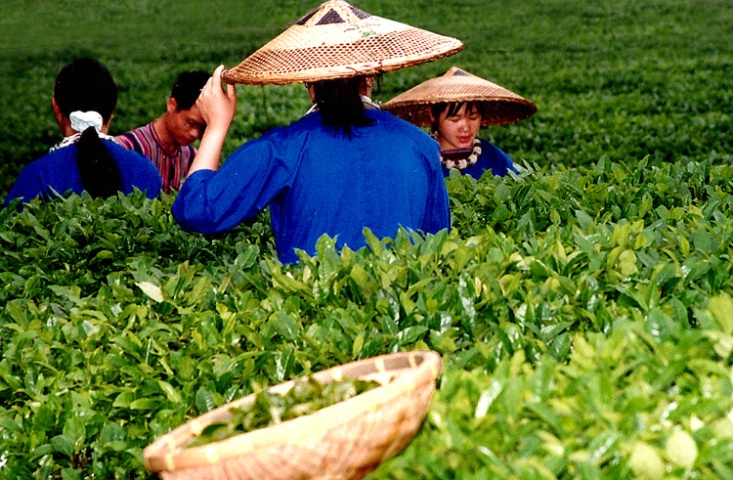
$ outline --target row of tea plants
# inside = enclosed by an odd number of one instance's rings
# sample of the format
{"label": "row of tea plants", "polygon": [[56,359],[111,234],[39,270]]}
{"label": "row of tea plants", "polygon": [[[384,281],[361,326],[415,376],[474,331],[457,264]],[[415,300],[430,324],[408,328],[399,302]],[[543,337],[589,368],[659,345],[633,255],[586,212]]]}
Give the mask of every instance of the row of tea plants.
{"label": "row of tea plants", "polygon": [[442,353],[445,367],[423,429],[405,451],[369,475],[375,479],[453,478],[731,478],[733,429],[727,417],[732,405],[733,302],[732,298],[733,166],[709,161],[652,164],[648,158],[629,166],[601,158],[591,166],[567,169],[524,164],[518,177],[447,178],[452,203],[453,230],[426,237],[400,232],[392,239],[378,239],[365,230],[369,248],[336,252],[332,239],[322,237],[315,258],[302,254],[299,264],[285,267],[276,260],[267,215],[223,235],[208,237],[183,233],[169,214],[171,196],[151,201],[140,195],[101,200],[78,196],[0,212],[0,303],[0,478],[155,478],[142,465],[142,449],[154,439],[191,418],[259,388],[356,359],[402,350],[431,349]]}

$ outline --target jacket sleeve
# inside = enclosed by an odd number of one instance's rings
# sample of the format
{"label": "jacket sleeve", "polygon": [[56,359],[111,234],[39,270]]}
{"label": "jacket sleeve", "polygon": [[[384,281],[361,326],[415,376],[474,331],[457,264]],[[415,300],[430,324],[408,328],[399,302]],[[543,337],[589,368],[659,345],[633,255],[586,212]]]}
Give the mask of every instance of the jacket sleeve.
{"label": "jacket sleeve", "polygon": [[277,149],[278,142],[269,137],[264,136],[258,139],[249,141],[227,158],[219,170],[199,170],[190,175],[182,185],[172,206],[172,214],[183,229],[188,231],[208,234],[230,230],[245,220],[253,218],[264,209],[282,192],[287,189],[291,181],[293,159],[287,159],[287,149]]}

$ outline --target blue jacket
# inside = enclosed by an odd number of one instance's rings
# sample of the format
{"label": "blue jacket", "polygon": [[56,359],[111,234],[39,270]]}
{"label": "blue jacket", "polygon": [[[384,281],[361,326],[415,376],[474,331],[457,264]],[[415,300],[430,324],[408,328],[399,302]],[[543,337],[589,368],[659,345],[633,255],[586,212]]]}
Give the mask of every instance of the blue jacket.
{"label": "blue jacket", "polygon": [[[49,153],[26,166],[21,172],[9,192],[4,203],[6,207],[12,199],[21,198],[24,204],[37,197],[47,200],[71,192],[79,194],[84,191],[79,171],[76,162],[77,146],[73,144]],[[144,191],[149,198],[154,198],[159,195],[161,188],[161,177],[157,170],[150,160],[136,152],[130,151],[111,141],[104,140],[105,144],[118,166],[122,177],[122,186],[121,191],[125,194],[131,194],[135,188]]]}
{"label": "blue jacket", "polygon": [[365,245],[362,229],[367,226],[377,237],[394,237],[399,227],[430,233],[449,228],[450,220],[448,195],[440,166],[438,144],[419,128],[384,111],[367,110],[366,114],[375,121],[371,126],[354,128],[351,138],[322,125],[321,114],[313,111],[289,126],[277,128],[243,145],[226,160],[218,171],[200,170],[190,175],[181,188],[173,205],[172,213],[183,229],[203,233],[214,233],[228,230],[270,206],[270,215],[279,257],[283,263],[295,263],[298,259],[294,249],[301,249],[314,256],[317,239],[324,234],[337,238],[337,247],[348,246],[355,250]]}

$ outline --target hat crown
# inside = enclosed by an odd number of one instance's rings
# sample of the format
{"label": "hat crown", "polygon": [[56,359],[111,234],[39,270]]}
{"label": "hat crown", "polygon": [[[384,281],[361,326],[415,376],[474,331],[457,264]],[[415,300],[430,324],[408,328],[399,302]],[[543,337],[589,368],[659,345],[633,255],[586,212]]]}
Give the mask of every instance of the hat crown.
{"label": "hat crown", "polygon": [[443,74],[444,77],[459,76],[461,76],[476,77],[476,76],[458,67],[454,66],[453,65],[450,69]]}
{"label": "hat crown", "polygon": [[308,27],[314,27],[322,25],[345,23],[354,23],[371,16],[370,14],[356,8],[342,0],[329,0],[310,12],[293,24]]}

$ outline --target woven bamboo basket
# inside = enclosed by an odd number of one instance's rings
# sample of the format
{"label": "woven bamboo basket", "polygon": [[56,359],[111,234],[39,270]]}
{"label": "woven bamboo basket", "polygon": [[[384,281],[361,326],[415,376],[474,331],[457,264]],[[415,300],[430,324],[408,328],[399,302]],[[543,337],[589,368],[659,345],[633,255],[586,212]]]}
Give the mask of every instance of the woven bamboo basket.
{"label": "woven bamboo basket", "polygon": [[[386,355],[358,361],[314,373],[312,377],[321,383],[346,379],[377,380],[381,386],[308,415],[299,417],[265,428],[234,436],[221,441],[197,447],[185,448],[190,439],[211,423],[228,421],[231,407],[245,407],[253,403],[255,395],[243,397],[191,420],[148,445],[143,454],[146,468],[167,480],[310,480],[358,480],[376,468],[381,462],[403,450],[421,427],[442,366],[440,354],[430,351],[414,351]],[[272,393],[285,393],[294,385],[295,379],[269,388]]]}

